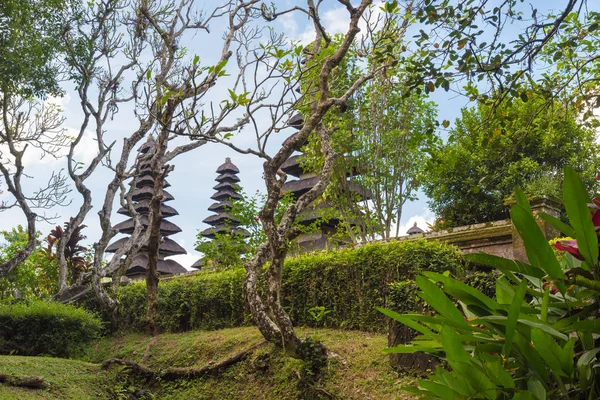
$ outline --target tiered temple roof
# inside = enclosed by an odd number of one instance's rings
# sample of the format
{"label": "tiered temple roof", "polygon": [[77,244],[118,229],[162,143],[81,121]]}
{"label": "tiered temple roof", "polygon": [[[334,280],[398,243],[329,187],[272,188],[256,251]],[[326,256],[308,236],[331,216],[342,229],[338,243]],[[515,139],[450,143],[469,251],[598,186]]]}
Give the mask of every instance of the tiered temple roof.
{"label": "tiered temple roof", "polygon": [[[329,242],[328,235],[335,233],[340,220],[334,216],[327,218],[323,218],[323,214],[329,214],[325,211],[333,206],[325,201],[309,207],[299,215],[298,219],[301,224],[308,225],[320,219],[323,221],[320,226],[321,232],[301,235],[297,240],[301,248],[308,250],[327,247]],[[281,169],[285,173],[299,179],[288,180],[282,187],[282,191],[292,193],[296,199],[307,192],[317,184],[320,179],[318,175],[314,173],[304,171],[301,165],[301,161],[303,154],[301,149],[306,143],[306,141],[298,143],[295,147],[296,153],[289,158],[282,164]],[[287,125],[298,130],[302,129],[303,125],[303,116],[297,113],[288,121]],[[348,187],[362,198],[369,198],[370,194],[363,188],[350,181]],[[288,143],[295,138],[298,133],[294,133],[283,142]],[[357,175],[358,171],[352,171],[351,175]]]}
{"label": "tiered temple roof", "polygon": [[[157,264],[157,270],[162,275],[169,275],[188,272],[187,270],[177,262],[173,260],[164,260],[165,257],[188,253],[177,243],[168,237],[182,231],[177,225],[165,219],[179,214],[174,208],[163,203],[172,200],[174,196],[163,190],[163,199],[160,210],[163,218],[160,225],[161,241],[159,245],[159,258]],[[150,201],[154,193],[154,182],[149,163],[140,161],[152,148],[156,144],[150,135],[148,139],[138,150],[138,160],[139,168],[134,190],[132,194],[133,205],[131,205],[135,211],[140,214],[140,222],[146,230],[149,224]],[[137,278],[145,275],[148,262],[147,246],[145,244],[134,257],[129,269],[125,273],[126,277]],[[132,234],[134,229],[134,221],[128,209],[120,208],[117,212],[130,218],[113,226],[119,233],[128,235]],[[106,252],[115,252],[127,242],[128,238],[124,237],[117,240],[107,247]],[[169,187],[168,182],[164,181],[164,187]]]}
{"label": "tiered temple roof", "polygon": [[[217,234],[235,234],[246,236],[249,234],[245,229],[239,228],[240,222],[230,214],[228,210],[232,207],[232,200],[238,200],[243,197],[238,193],[238,188],[237,184],[240,180],[238,176],[239,170],[232,162],[230,158],[226,158],[225,163],[219,166],[216,171],[219,174],[215,180],[218,183],[212,188],[216,191],[210,198],[216,201],[207,209],[215,213],[202,221],[211,226],[200,233],[202,236],[209,239],[214,239]],[[202,268],[204,265],[202,258],[192,265],[192,268]]]}

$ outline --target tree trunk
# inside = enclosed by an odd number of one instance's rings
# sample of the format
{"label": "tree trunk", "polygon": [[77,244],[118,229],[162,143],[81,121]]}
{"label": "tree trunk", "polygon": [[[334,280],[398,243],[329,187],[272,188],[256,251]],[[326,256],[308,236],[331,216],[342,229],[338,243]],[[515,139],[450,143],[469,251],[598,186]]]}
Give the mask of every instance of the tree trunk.
{"label": "tree trunk", "polygon": [[157,267],[159,257],[160,235],[160,228],[162,217],[160,208],[163,198],[163,188],[164,178],[169,169],[164,169],[164,155],[166,151],[168,132],[163,130],[159,136],[151,163],[152,169],[152,175],[154,179],[154,193],[150,203],[150,215],[148,249],[148,263],[146,271],[146,298],[147,302],[146,313],[146,317],[150,333],[154,336],[159,335],[159,330],[157,318],[158,314],[158,296],[159,274]]}

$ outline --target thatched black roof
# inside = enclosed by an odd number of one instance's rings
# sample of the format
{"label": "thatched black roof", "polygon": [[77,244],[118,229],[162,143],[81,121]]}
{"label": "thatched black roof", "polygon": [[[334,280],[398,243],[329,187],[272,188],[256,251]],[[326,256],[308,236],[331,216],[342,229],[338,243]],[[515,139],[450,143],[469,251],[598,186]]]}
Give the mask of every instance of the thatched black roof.
{"label": "thatched black roof", "polygon": [[298,180],[294,180],[286,182],[282,187],[282,190],[286,192],[292,192],[296,198],[307,192],[319,182],[320,180],[319,176],[312,176],[314,177],[309,177]]}
{"label": "thatched black roof", "polygon": [[191,268],[200,269],[204,267],[204,258],[200,258],[190,266]]}
{"label": "thatched black roof", "polygon": [[419,234],[424,233],[424,230],[423,230],[417,226],[417,225],[416,221],[413,226],[407,230],[407,234],[410,235]]}
{"label": "thatched black roof", "polygon": [[155,146],[155,141],[151,134],[149,135],[145,143],[142,144],[138,149],[138,153],[142,154],[146,154],[151,148]]}
{"label": "thatched black roof", "polygon": [[220,201],[225,200],[234,199],[238,200],[242,198],[242,196],[235,192],[231,190],[221,190],[212,195],[210,198],[214,200]]}
{"label": "thatched black roof", "polygon": [[[160,232],[161,236],[166,236],[178,233],[182,231],[178,226],[171,222],[167,220],[163,219],[160,225]],[[113,228],[117,230],[118,232],[128,234],[132,234],[134,230],[134,221],[132,217],[120,223],[116,224]],[[143,215],[140,217],[140,221],[143,227],[146,228],[149,226],[149,215]]]}
{"label": "thatched black roof", "polygon": [[233,173],[235,174],[240,172],[238,168],[232,163],[230,158],[226,158],[226,159],[225,163],[221,165],[217,168],[216,172],[220,174],[225,173]]}
{"label": "thatched black roof", "polygon": [[237,186],[235,183],[231,182],[221,182],[214,186],[213,189],[219,191],[224,189],[229,190],[235,191]]}
{"label": "thatched black roof", "polygon": [[[173,240],[168,238],[164,238],[160,244],[159,249],[159,253],[164,256],[169,256],[176,255],[187,254],[186,250]],[[115,252],[125,244],[130,238],[126,237],[118,240],[113,243],[106,248],[106,252],[113,253]],[[145,245],[140,249],[143,251],[147,251],[147,246]]]}
{"label": "thatched black roof", "polygon": [[[134,208],[138,213],[143,214],[148,214],[150,206],[150,200],[142,200],[138,202],[134,203]],[[178,215],[178,212],[174,208],[169,206],[165,204],[161,204],[161,213],[164,217],[168,217]],[[123,215],[130,216],[128,210],[122,207],[116,212]]]}
{"label": "thatched black roof", "polygon": [[217,225],[217,226],[206,229],[200,233],[202,236],[208,238],[214,238],[216,234],[231,234],[229,233],[237,234],[241,236],[245,237],[249,236],[249,232],[242,228],[238,228],[225,225]]}
{"label": "thatched black roof", "polygon": [[236,175],[231,173],[225,173],[218,175],[215,181],[220,182],[240,182],[240,178]]}
{"label": "thatched black roof", "polygon": [[[151,200],[154,194],[154,187],[142,187],[135,189],[132,195],[132,200],[135,201],[147,200]],[[163,190],[163,202],[170,201],[174,199],[172,195],[168,192]]]}
{"label": "thatched black roof", "polygon": [[[135,257],[125,274],[126,276],[131,277],[139,275],[145,275],[148,263],[148,256],[145,254],[140,254]],[[184,273],[188,271],[175,260],[157,260],[157,269],[160,274],[164,275],[168,275]]]}
{"label": "thatched black roof", "polygon": [[298,177],[303,174],[303,170],[300,164],[300,159],[303,155],[294,155],[286,160],[282,165],[280,169],[287,174],[293,176]]}
{"label": "thatched black roof", "polygon": [[[138,178],[138,179],[136,183],[136,188],[145,187],[153,187],[154,185],[154,180],[151,175],[143,175]],[[163,182],[163,188],[166,188],[171,186],[169,182],[165,180]]]}
{"label": "thatched black roof", "polygon": [[209,225],[215,226],[223,224],[232,226],[236,226],[240,224],[240,221],[235,218],[231,217],[227,212],[220,212],[220,213],[212,215],[204,219],[203,222]]}
{"label": "thatched black roof", "polygon": [[303,122],[304,118],[302,114],[298,113],[297,113],[288,120],[287,125],[296,129],[300,130],[303,126]]}
{"label": "thatched black roof", "polygon": [[222,201],[220,202],[214,203],[210,206],[209,206],[208,210],[211,211],[217,212],[222,211],[226,209],[230,209],[232,207],[232,203],[228,201]]}

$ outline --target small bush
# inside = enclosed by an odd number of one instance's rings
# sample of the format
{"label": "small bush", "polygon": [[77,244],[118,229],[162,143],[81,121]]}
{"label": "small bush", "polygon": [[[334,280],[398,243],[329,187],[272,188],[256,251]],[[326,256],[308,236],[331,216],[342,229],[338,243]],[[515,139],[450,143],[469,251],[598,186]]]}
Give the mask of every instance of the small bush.
{"label": "small bush", "polygon": [[102,324],[100,320],[89,312],[73,306],[50,302],[35,301],[30,303],[19,303],[11,305],[0,305],[0,354],[14,354],[30,356],[47,355],[59,357],[71,357],[80,353],[85,345],[98,337],[102,329]]}

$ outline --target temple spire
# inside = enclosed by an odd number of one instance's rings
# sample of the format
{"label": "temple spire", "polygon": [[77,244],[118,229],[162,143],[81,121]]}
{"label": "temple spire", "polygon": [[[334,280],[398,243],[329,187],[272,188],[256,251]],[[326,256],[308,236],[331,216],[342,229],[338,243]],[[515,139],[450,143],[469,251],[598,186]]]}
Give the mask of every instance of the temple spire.
{"label": "temple spire", "polygon": [[[216,191],[211,197],[215,202],[207,209],[214,213],[202,221],[211,227],[204,230],[200,233],[203,237],[210,239],[214,239],[217,234],[237,234],[245,237],[249,234],[245,229],[239,228],[240,222],[230,214],[230,209],[232,205],[232,201],[242,199],[242,197],[238,192],[238,183],[240,180],[237,175],[240,171],[232,162],[228,156],[224,163],[217,168],[216,172],[219,176],[214,180],[218,183],[212,188]],[[192,268],[202,268],[204,265],[203,258],[192,264]]]}
{"label": "temple spire", "polygon": [[[163,190],[163,199],[160,210],[163,218],[160,225],[161,242],[159,248],[159,257],[157,265],[158,272],[162,275],[170,275],[188,272],[187,270],[177,262],[173,260],[166,260],[165,257],[176,255],[187,254],[184,248],[168,237],[182,231],[178,226],[166,219],[177,214],[177,210],[163,203],[174,199],[171,194]],[[135,188],[132,194],[133,208],[135,212],[140,214],[140,221],[144,229],[148,229],[149,223],[150,201],[154,194],[154,182],[148,162],[145,156],[156,145],[154,140],[150,134],[147,140],[138,150],[138,156],[136,162],[138,166],[138,174],[134,182]],[[148,260],[147,245],[144,245],[134,256],[131,264],[125,273],[127,277],[135,279],[145,277]],[[130,235],[134,232],[134,221],[128,209],[122,208],[116,212],[131,217],[112,227],[121,234]],[[107,247],[106,252],[114,253],[126,243],[128,238],[124,237],[117,240]],[[169,183],[165,180],[162,188],[169,187]]]}

